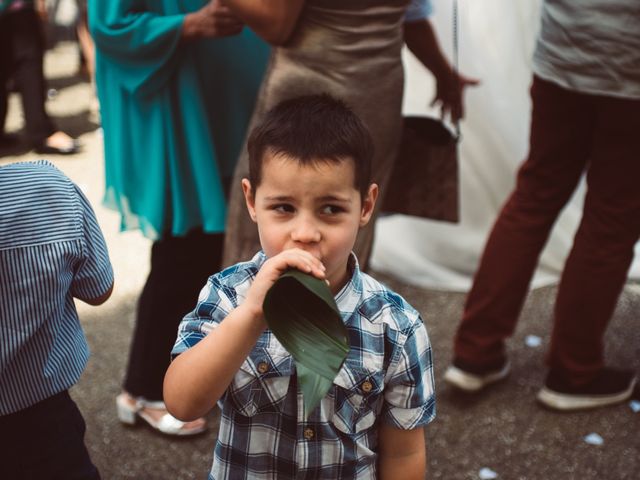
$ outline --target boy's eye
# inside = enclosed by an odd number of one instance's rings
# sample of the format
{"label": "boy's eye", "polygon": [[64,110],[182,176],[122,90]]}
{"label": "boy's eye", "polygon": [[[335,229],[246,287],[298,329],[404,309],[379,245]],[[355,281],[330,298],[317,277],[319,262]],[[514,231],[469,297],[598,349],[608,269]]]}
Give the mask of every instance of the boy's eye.
{"label": "boy's eye", "polygon": [[322,208],[322,214],[329,215],[334,215],[343,212],[344,210],[343,208],[335,205],[327,205]]}
{"label": "boy's eye", "polygon": [[288,204],[278,204],[271,206],[271,209],[279,213],[292,213],[294,210],[293,206]]}

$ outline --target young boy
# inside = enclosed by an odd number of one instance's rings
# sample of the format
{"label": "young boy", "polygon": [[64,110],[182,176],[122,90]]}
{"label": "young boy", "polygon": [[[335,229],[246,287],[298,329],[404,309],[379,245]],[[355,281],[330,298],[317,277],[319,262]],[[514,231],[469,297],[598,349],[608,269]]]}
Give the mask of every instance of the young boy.
{"label": "young boy", "polygon": [[101,304],[110,296],[113,284],[113,275],[104,240],[89,203],[74,183],[47,161],[0,165],[0,436],[3,445],[0,451],[0,477],[8,479],[100,479],[99,475],[91,460],[84,444],[85,423],[80,412],[68,393],[68,389],[76,383],[86,364],[89,353],[73,301],[74,297],[93,305]]}
{"label": "young boy", "polygon": [[[238,264],[211,277],[201,293],[196,309],[182,320],[173,353],[175,357],[165,376],[164,395],[168,409],[177,417],[187,421],[206,414],[219,400],[222,416],[210,478],[215,480],[240,478],[263,479],[311,478],[316,479],[424,479],[426,456],[423,427],[436,416],[430,342],[419,314],[400,297],[360,271],[352,249],[359,228],[367,224],[372,214],[379,188],[370,181],[371,137],[359,118],[341,102],[325,95],[295,98],[277,105],[252,132],[249,139],[250,178],[242,181],[248,211],[257,225],[263,250],[248,262]],[[261,309],[266,292],[282,273],[293,267],[328,282],[348,331],[350,352],[327,395],[305,421],[292,358],[267,328]]]}

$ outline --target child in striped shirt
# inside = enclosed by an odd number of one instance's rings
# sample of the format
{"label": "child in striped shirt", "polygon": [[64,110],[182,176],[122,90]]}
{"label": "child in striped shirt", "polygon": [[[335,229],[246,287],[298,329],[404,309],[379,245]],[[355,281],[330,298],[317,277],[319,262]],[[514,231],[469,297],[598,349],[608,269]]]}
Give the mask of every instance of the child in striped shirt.
{"label": "child in striped shirt", "polygon": [[73,300],[77,298],[92,305],[100,305],[109,298],[113,287],[113,274],[104,239],[90,204],[76,185],[53,165],[44,161],[0,165],[0,429],[3,445],[0,453],[1,477],[9,479],[35,478],[100,479],[99,473],[92,463],[84,443],[85,422],[82,416],[67,390],[76,383],[85,367],[89,353]]}

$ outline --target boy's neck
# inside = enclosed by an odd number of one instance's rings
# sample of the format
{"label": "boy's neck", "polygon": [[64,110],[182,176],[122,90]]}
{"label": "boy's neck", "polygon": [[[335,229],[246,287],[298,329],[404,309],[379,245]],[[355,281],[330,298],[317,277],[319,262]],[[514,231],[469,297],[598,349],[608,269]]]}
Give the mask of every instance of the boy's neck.
{"label": "boy's neck", "polygon": [[338,294],[351,279],[355,270],[356,263],[353,257],[353,253],[349,255],[349,256],[343,270],[344,274],[338,283],[334,285],[330,285],[330,289],[334,297]]}

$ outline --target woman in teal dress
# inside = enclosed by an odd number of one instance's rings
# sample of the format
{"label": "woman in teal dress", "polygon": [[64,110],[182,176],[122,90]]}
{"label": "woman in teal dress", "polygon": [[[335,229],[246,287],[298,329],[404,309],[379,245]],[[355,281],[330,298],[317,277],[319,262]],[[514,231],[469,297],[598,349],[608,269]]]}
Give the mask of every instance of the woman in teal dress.
{"label": "woman in teal dress", "polygon": [[169,416],[162,402],[162,384],[179,321],[194,305],[199,290],[211,273],[219,271],[226,215],[226,188],[231,178],[262,77],[268,54],[267,46],[218,3],[201,0],[117,0],[89,0],[89,24],[96,46],[96,81],[103,125],[106,181],[105,204],[121,213],[121,229],[139,229],[153,241],[150,273],[139,301],[136,324],[123,391],[117,398],[119,419],[130,424],[138,417],[165,433],[179,435],[197,434],[205,428],[203,419],[184,424]]}

